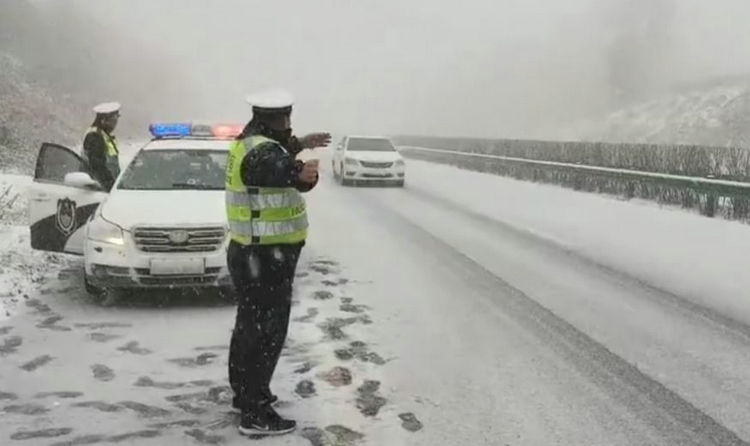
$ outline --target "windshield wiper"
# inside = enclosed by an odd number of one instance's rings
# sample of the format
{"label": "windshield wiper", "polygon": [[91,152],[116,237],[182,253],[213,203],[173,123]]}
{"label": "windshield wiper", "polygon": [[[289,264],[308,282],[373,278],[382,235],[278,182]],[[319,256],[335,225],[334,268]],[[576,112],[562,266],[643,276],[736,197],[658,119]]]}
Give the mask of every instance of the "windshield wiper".
{"label": "windshield wiper", "polygon": [[178,189],[185,189],[208,190],[222,190],[225,188],[211,185],[200,184],[178,183],[173,183],[171,187]]}

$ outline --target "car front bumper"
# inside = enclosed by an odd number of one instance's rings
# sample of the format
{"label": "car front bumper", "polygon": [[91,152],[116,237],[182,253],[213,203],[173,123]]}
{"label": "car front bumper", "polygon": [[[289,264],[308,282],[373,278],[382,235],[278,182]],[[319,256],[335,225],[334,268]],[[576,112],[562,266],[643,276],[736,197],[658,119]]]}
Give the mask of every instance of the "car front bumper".
{"label": "car front bumper", "polygon": [[394,166],[387,168],[378,168],[350,165],[346,165],[344,168],[344,179],[365,182],[403,182],[405,177],[405,170],[404,166]]}
{"label": "car front bumper", "polygon": [[[227,287],[231,285],[231,279],[226,264],[226,246],[216,251],[196,253],[152,253],[139,251],[132,243],[117,245],[87,240],[85,250],[85,271],[89,284],[99,288],[168,288]],[[153,259],[178,261],[186,259],[203,259],[203,273],[175,274],[153,274],[151,268]]]}

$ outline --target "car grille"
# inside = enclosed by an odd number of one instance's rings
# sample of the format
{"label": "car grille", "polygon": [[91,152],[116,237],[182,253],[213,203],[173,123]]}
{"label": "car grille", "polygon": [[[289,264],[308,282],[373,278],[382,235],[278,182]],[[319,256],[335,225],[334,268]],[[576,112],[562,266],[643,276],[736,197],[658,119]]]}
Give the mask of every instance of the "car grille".
{"label": "car grille", "polygon": [[363,167],[370,168],[390,168],[393,164],[393,162],[374,162],[360,161],[360,162]]}
{"label": "car grille", "polygon": [[[190,252],[210,252],[218,250],[222,247],[226,236],[226,229],[221,227],[179,228],[153,228],[141,227],[133,229],[133,234],[137,248],[142,251],[147,252],[162,252],[167,253]],[[169,235],[182,231],[186,232],[187,240],[181,243],[173,241]]]}

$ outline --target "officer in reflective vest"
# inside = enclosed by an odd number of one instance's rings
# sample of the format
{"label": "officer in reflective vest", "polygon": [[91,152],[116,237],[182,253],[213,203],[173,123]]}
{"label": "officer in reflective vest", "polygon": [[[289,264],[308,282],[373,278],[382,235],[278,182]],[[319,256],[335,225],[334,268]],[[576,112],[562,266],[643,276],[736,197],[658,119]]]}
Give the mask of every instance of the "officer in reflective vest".
{"label": "officer in reflective vest", "polygon": [[119,119],[120,104],[116,102],[98,104],[93,110],[96,114],[95,119],[85,136],[83,147],[83,155],[88,163],[90,172],[93,178],[99,182],[105,190],[110,191],[120,172],[119,159],[119,152],[115,138],[112,134],[116,127]]}
{"label": "officer in reflective vest", "polygon": [[230,345],[229,364],[229,379],[234,393],[233,406],[242,413],[239,431],[246,435],[277,435],[294,431],[296,421],[281,418],[271,406],[278,399],[270,392],[270,383],[287,334],[291,305],[293,280],[298,259],[307,235],[308,223],[306,205],[301,193],[310,191],[318,182],[317,161],[301,162],[295,157],[302,149],[328,146],[331,136],[326,133],[310,134],[298,140],[292,133],[290,120],[293,102],[292,96],[283,91],[269,91],[250,96],[247,100],[253,106],[253,118],[230,147],[226,173],[226,206],[231,238],[227,256],[228,267],[237,293],[237,314]]}

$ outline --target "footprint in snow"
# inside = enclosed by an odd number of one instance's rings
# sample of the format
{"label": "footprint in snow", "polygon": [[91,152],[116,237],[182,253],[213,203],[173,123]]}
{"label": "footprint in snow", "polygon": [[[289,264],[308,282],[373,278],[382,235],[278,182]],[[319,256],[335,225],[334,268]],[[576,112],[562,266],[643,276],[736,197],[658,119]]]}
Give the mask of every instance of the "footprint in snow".
{"label": "footprint in snow", "polygon": [[170,415],[170,411],[157,407],[148,405],[141,403],[133,401],[124,401],[117,404],[121,406],[131,410],[137,413],[142,417],[147,418],[163,417],[164,416]]}
{"label": "footprint in snow", "polygon": [[49,409],[42,405],[33,403],[29,403],[23,404],[4,406],[3,411],[7,413],[26,415],[38,415],[43,414],[49,412]]}
{"label": "footprint in snow", "polygon": [[67,399],[78,398],[84,395],[82,392],[72,391],[54,391],[50,392],[41,392],[36,394],[34,398],[46,398],[51,397],[63,399]]}
{"label": "footprint in snow", "polygon": [[47,364],[53,360],[53,357],[49,355],[43,355],[38,357],[37,357],[30,361],[20,366],[20,368],[28,372],[31,372]]}
{"label": "footprint in snow", "polygon": [[217,354],[208,352],[199,355],[193,358],[179,358],[169,359],[169,361],[184,367],[194,368],[199,366],[203,366],[212,363],[218,356]]}
{"label": "footprint in snow", "polygon": [[301,322],[305,323],[310,322],[319,314],[319,310],[316,308],[312,307],[307,309],[307,314],[304,316],[300,316],[293,319],[293,321],[297,322]]}
{"label": "footprint in snow", "polygon": [[12,336],[5,339],[4,340],[2,345],[0,345],[0,354],[8,354],[17,352],[18,347],[22,345],[23,341],[20,336]]}
{"label": "footprint in snow", "polygon": [[364,416],[368,417],[372,417],[377,415],[379,411],[387,402],[385,398],[379,395],[380,382],[373,380],[367,380],[357,389],[358,397],[356,401],[357,407]]}
{"label": "footprint in snow", "polygon": [[309,380],[303,380],[298,383],[295,389],[295,393],[297,393],[300,397],[305,398],[309,398],[315,396],[316,392],[315,386],[313,382]]}
{"label": "footprint in snow", "polygon": [[115,378],[115,374],[113,370],[105,365],[101,364],[95,364],[91,366],[91,369],[95,378],[100,381],[110,381]]}
{"label": "footprint in snow", "polygon": [[197,443],[202,444],[207,444],[212,445],[221,444],[226,441],[225,437],[219,435],[209,434],[200,429],[196,428],[194,429],[186,430],[185,435],[193,438]]}
{"label": "footprint in snow", "polygon": [[138,355],[148,355],[153,353],[151,350],[143,348],[139,346],[139,342],[135,341],[132,341],[116,349],[119,351],[127,352]]}
{"label": "footprint in snow", "polygon": [[398,415],[402,422],[402,427],[406,430],[410,432],[416,432],[422,429],[423,425],[417,418],[413,413],[403,413]]}
{"label": "footprint in snow", "polygon": [[309,441],[312,446],[353,446],[366,437],[360,433],[341,425],[332,425],[325,428],[325,430],[315,427],[306,427],[301,430],[301,436]]}
{"label": "footprint in snow", "polygon": [[88,338],[94,342],[105,343],[115,339],[122,338],[121,335],[110,334],[99,332],[93,332],[88,335]]}
{"label": "footprint in snow", "polygon": [[4,327],[0,327],[0,335],[6,335],[14,328],[11,326],[2,326]]}
{"label": "footprint in snow", "polygon": [[49,428],[45,429],[31,431],[20,431],[13,434],[9,437],[13,440],[26,440],[42,438],[53,438],[62,436],[70,434],[73,430],[72,428]]}
{"label": "footprint in snow", "polygon": [[99,411],[109,413],[120,412],[124,410],[123,407],[116,404],[113,404],[100,401],[86,401],[72,404],[71,407],[87,408],[91,408]]}

